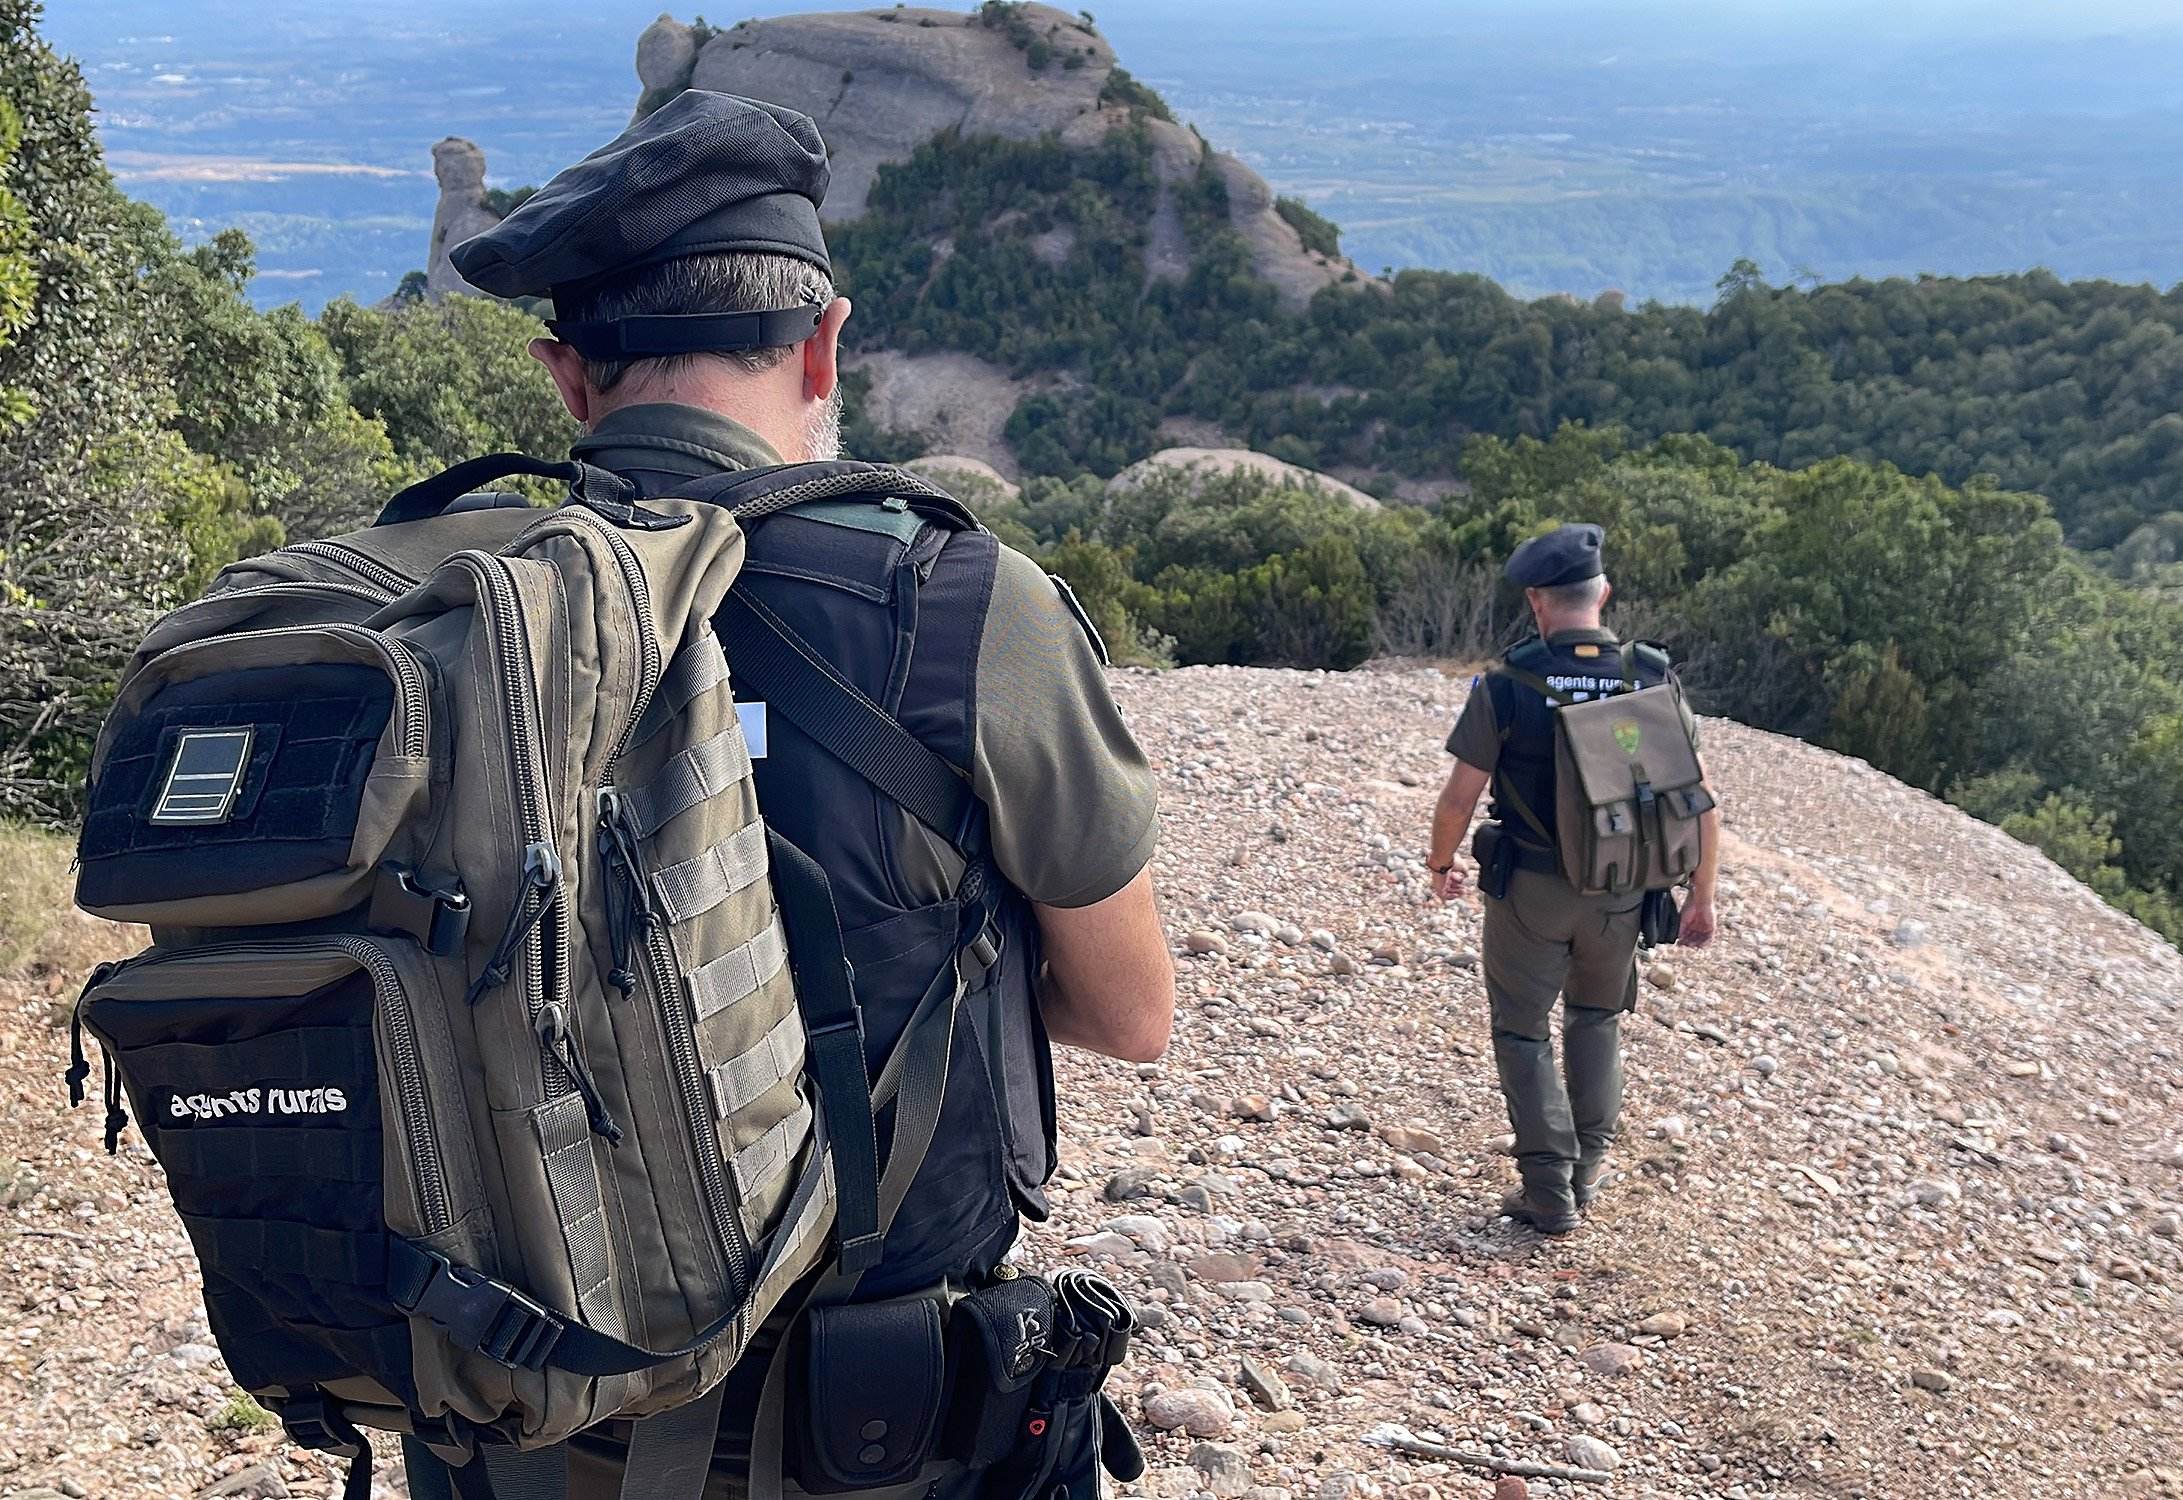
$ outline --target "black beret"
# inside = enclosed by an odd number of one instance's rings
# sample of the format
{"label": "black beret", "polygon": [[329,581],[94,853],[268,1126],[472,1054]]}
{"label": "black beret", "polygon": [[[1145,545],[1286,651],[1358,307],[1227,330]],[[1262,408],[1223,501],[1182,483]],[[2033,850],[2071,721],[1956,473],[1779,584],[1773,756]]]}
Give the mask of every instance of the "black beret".
{"label": "black beret", "polygon": [[1510,557],[1504,570],[1509,581],[1524,588],[1553,587],[1577,583],[1603,574],[1602,558],[1603,528],[1593,523],[1565,524],[1518,546]]}
{"label": "black beret", "polygon": [[679,95],[553,179],[495,227],[460,243],[450,254],[455,271],[478,290],[504,298],[551,295],[607,275],[687,255],[726,251],[768,252],[795,257],[831,272],[818,214],[830,177],[826,148],[811,118],[781,106],[693,88]]}

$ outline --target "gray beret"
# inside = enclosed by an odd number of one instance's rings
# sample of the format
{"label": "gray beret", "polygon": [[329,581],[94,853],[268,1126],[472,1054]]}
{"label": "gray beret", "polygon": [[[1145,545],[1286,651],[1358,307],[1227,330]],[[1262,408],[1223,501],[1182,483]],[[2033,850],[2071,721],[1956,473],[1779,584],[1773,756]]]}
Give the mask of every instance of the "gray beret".
{"label": "gray beret", "polygon": [[552,180],[495,227],[460,243],[450,254],[455,271],[480,291],[506,298],[550,295],[614,273],[687,255],[725,251],[768,252],[795,257],[831,271],[817,212],[830,178],[826,148],[812,119],[785,107],[709,91],[687,90]]}
{"label": "gray beret", "polygon": [[1507,562],[1505,572],[1509,581],[1524,588],[1551,587],[1577,583],[1603,574],[1602,558],[1603,528],[1593,523],[1565,524],[1516,548]]}

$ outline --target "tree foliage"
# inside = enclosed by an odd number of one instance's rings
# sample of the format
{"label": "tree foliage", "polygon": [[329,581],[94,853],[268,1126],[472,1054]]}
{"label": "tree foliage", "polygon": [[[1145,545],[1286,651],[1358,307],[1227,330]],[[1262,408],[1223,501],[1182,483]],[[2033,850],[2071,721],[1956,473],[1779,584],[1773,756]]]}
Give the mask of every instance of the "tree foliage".
{"label": "tree foliage", "polygon": [[[1515,297],[1480,275],[1408,270],[1384,286],[1334,285],[1299,312],[1282,308],[1227,224],[1216,178],[1177,189],[1193,259],[1185,281],[1147,281],[1145,251],[1157,197],[1149,139],[1122,130],[1087,152],[1046,143],[936,138],[906,163],[881,169],[869,213],[836,241],[836,269],[858,300],[860,334],[895,347],[965,349],[1023,373],[1065,373],[1106,402],[1034,396],[1010,433],[1034,473],[1105,472],[1146,452],[1159,416],[1188,415],[1312,467],[1415,476],[1457,487],[1465,445],[1472,435],[1544,438],[1569,421],[1624,428],[1640,438],[1699,433],[1749,459],[1795,469],[1844,455],[1965,486],[1985,475],[2000,489],[2045,494],[2071,539],[2089,550],[2117,547],[2142,525],[2183,509],[2183,290],[2061,280],[2047,273],[1772,287],[1748,260],[1730,270],[1711,309]],[[1334,226],[1279,203],[1309,244],[1332,251]],[[1033,240],[1065,228],[1074,235],[1071,254],[1042,261]]]}

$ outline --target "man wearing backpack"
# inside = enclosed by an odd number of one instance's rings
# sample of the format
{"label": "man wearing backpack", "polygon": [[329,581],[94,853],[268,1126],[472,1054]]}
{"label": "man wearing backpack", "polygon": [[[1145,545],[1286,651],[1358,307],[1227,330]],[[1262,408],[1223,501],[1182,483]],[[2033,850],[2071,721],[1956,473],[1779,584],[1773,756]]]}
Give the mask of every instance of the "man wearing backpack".
{"label": "man wearing backpack", "polygon": [[[933,1141],[854,1300],[861,1305],[1004,1281],[1022,1215],[1045,1218],[1044,1183],[1056,1164],[1050,1040],[1137,1062],[1158,1058],[1170,1035],[1175,981],[1147,870],[1157,831],[1152,773],[1108,694],[1100,643],[1071,596],[1027,557],[913,502],[819,498],[746,523],[748,553],[729,607],[718,618],[755,759],[760,808],[770,826],[815,858],[833,884],[875,1071],[955,944],[950,902],[972,866],[987,865],[1000,887],[993,922],[968,961],[984,973],[965,997]],[[779,480],[765,471],[786,463],[839,471],[839,341],[851,304],[835,293],[817,211],[829,177],[825,148],[811,120],[787,108],[690,90],[551,182],[500,225],[456,248],[453,264],[477,288],[502,297],[551,296],[554,336],[531,345],[584,433],[573,455],[634,482],[643,497],[716,493],[722,505]],[[755,1426],[788,1413],[787,1457],[805,1489],[837,1493],[898,1487],[905,1426],[964,1421],[962,1392],[949,1412],[921,1344],[894,1347],[888,1318],[831,1322],[827,1370],[814,1336],[802,1385],[760,1418],[762,1359],[746,1359],[730,1377],[711,1494],[740,1485]],[[971,825],[957,841],[940,837],[845,758],[845,748],[745,687],[745,669],[772,628],[942,759],[976,795]],[[577,1492],[613,1494],[620,1465],[611,1434],[577,1439]],[[804,1410],[826,1390],[848,1393],[841,1411]],[[1088,1473],[1056,1471],[1052,1483],[1094,1484]]]}
{"label": "man wearing backpack", "polygon": [[[1621,1107],[1620,1022],[1638,994],[1635,956],[1647,912],[1673,914],[1667,886],[1687,878],[1691,890],[1676,933],[1654,932],[1653,938],[1702,948],[1714,934],[1720,815],[1695,759],[1696,727],[1664,652],[1645,644],[1624,644],[1600,622],[1611,591],[1601,560],[1603,530],[1596,525],[1566,525],[1516,548],[1505,575],[1523,589],[1538,630],[1474,686],[1446,746],[1457,762],[1437,801],[1428,858],[1440,900],[1454,899],[1466,879],[1456,860],[1479,800],[1491,785],[1495,804],[1477,842],[1485,907],[1483,958],[1498,1076],[1512,1125],[1521,1184],[1502,1204],[1504,1214],[1549,1236],[1571,1232],[1601,1186]],[[1549,1024],[1556,998],[1564,999],[1562,1068],[1557,1074]],[[1560,823],[1578,820],[1597,835],[1588,841]]]}

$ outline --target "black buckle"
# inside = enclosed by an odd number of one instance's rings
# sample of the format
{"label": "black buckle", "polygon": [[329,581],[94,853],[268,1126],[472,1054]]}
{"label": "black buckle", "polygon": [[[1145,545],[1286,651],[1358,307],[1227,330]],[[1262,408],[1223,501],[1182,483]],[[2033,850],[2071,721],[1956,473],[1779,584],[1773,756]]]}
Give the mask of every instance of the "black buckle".
{"label": "black buckle", "polygon": [[394,1299],[405,1313],[425,1317],[441,1327],[457,1346],[477,1352],[508,1368],[542,1369],[566,1326],[562,1319],[516,1289],[434,1255],[431,1273],[413,1300]]}
{"label": "black buckle", "polygon": [[374,887],[367,923],[370,929],[408,934],[435,957],[454,957],[463,951],[471,915],[470,901],[458,884],[428,886],[413,869],[391,862],[382,866]]}
{"label": "black buckle", "polygon": [[314,1389],[303,1395],[291,1397],[277,1403],[277,1413],[291,1441],[301,1446],[353,1461],[366,1451],[366,1442],[359,1430],[328,1401],[323,1393]]}

